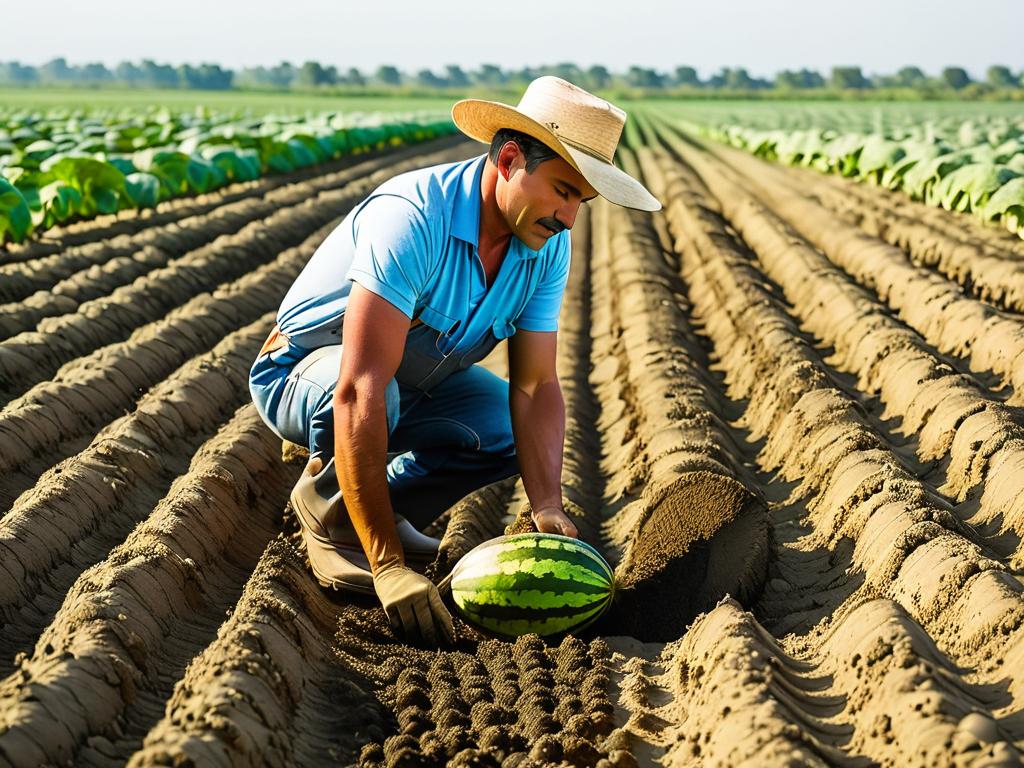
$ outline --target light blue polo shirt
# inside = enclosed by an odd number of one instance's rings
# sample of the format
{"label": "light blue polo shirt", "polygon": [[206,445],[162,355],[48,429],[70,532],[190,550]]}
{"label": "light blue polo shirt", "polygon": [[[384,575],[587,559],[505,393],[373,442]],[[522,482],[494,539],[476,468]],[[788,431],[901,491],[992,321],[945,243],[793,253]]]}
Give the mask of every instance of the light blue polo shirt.
{"label": "light blue polo shirt", "polygon": [[570,261],[570,231],[551,236],[539,251],[532,251],[514,235],[496,278],[488,290],[477,249],[481,204],[480,186],[486,155],[466,161],[440,165],[398,175],[381,185],[343,220],[319,247],[285,296],[277,317],[279,327],[292,344],[311,349],[340,341],[342,322],[353,280],[381,297],[412,318],[417,316],[427,325],[445,334],[439,342],[442,353],[469,350],[492,331],[497,339],[509,338],[517,329],[555,332]]}

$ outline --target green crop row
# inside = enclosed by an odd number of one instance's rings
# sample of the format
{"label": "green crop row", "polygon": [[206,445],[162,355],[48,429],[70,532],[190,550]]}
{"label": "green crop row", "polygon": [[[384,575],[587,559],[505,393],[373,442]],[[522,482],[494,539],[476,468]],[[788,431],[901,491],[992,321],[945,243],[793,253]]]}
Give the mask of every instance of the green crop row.
{"label": "green crop row", "polygon": [[842,120],[822,120],[830,125],[806,125],[805,113],[779,115],[779,121],[788,127],[765,128],[772,116],[762,112],[750,121],[758,126],[729,121],[697,122],[676,113],[673,119],[687,130],[748,151],[760,157],[790,165],[803,166],[905,192],[910,198],[953,211],[969,212],[985,222],[997,222],[1024,238],[1024,118],[999,116],[912,121],[896,112],[881,118],[877,112],[870,119],[876,130],[845,130],[835,125]]}
{"label": "green crop row", "polygon": [[55,225],[129,209],[151,208],[168,199],[209,192],[231,183],[255,180],[266,174],[290,172],[349,155],[432,139],[456,131],[450,120],[437,114],[390,116],[322,114],[298,118],[270,116],[254,119],[228,115],[211,115],[205,111],[173,115],[163,109],[150,115],[70,115],[63,113],[0,112],[0,244],[7,240],[18,242]]}

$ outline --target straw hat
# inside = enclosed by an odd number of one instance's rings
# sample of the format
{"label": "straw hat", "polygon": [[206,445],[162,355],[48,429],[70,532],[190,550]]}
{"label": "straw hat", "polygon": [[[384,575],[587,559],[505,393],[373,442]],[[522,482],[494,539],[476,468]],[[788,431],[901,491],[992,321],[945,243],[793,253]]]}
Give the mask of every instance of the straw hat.
{"label": "straw hat", "polygon": [[471,138],[489,144],[497,131],[504,128],[519,131],[537,139],[555,151],[584,177],[599,194],[611,202],[626,207],[649,211],[660,210],[661,204],[642,184],[615,166],[612,161],[626,118],[626,113],[617,107],[562,79],[551,76],[543,76],[532,81],[516,107],[497,102],[474,99],[461,100],[452,107],[452,118],[458,128]]}

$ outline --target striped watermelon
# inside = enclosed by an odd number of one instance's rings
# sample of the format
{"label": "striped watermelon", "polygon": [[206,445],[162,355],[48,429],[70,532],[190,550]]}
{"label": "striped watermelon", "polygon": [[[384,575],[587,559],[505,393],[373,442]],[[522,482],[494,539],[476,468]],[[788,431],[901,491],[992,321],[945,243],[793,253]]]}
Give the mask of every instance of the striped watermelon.
{"label": "striped watermelon", "polygon": [[456,564],[451,576],[452,595],[461,615],[468,621],[499,636],[514,637],[529,633],[552,635],[580,629],[597,619],[611,602],[614,591],[613,572],[605,560],[592,546],[575,538],[545,533],[522,533],[503,536],[487,541],[470,551]]}

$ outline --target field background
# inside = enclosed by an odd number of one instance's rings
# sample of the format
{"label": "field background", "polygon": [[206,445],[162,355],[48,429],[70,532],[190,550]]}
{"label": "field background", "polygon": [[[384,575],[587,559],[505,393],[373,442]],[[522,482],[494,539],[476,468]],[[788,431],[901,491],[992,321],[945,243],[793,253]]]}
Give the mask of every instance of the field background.
{"label": "field background", "polygon": [[211,110],[244,111],[259,115],[273,112],[296,113],[333,111],[368,112],[405,112],[424,109],[445,111],[451,107],[452,99],[443,97],[373,96],[368,97],[348,96],[330,97],[292,93],[214,92],[183,90],[120,90],[68,88],[29,89],[27,88],[0,88],[0,105],[44,110],[55,108],[86,109],[122,108],[140,110],[163,107],[174,110],[204,107]]}
{"label": "field background", "polygon": [[[773,163],[705,138],[690,123],[818,117],[863,127],[888,118],[1020,119],[1016,105],[971,103],[650,101],[624,103],[632,115],[617,161],[665,202],[651,215],[593,201],[573,226],[573,262],[560,321],[558,366],[568,414],[563,483],[566,508],[615,569],[621,596],[612,611],[577,638],[495,640],[457,619],[458,644],[442,651],[417,647],[394,635],[376,602],[322,589],[311,576],[287,499],[304,461],[267,430],[250,402],[246,377],[286,290],[327,234],[374,188],[397,173],[481,154],[485,147],[456,135],[366,152],[52,229],[0,256],[0,766],[317,765],[656,768],[660,766],[1014,766],[1024,752],[1024,244],[1017,235],[970,215],[837,175]],[[4,106],[250,110],[252,114],[447,109],[451,99],[331,98],[275,93],[0,91]],[[439,579],[473,545],[529,522],[522,480],[513,478],[466,496],[428,530],[443,541],[431,574]],[[506,376],[503,344],[483,364]]]}

